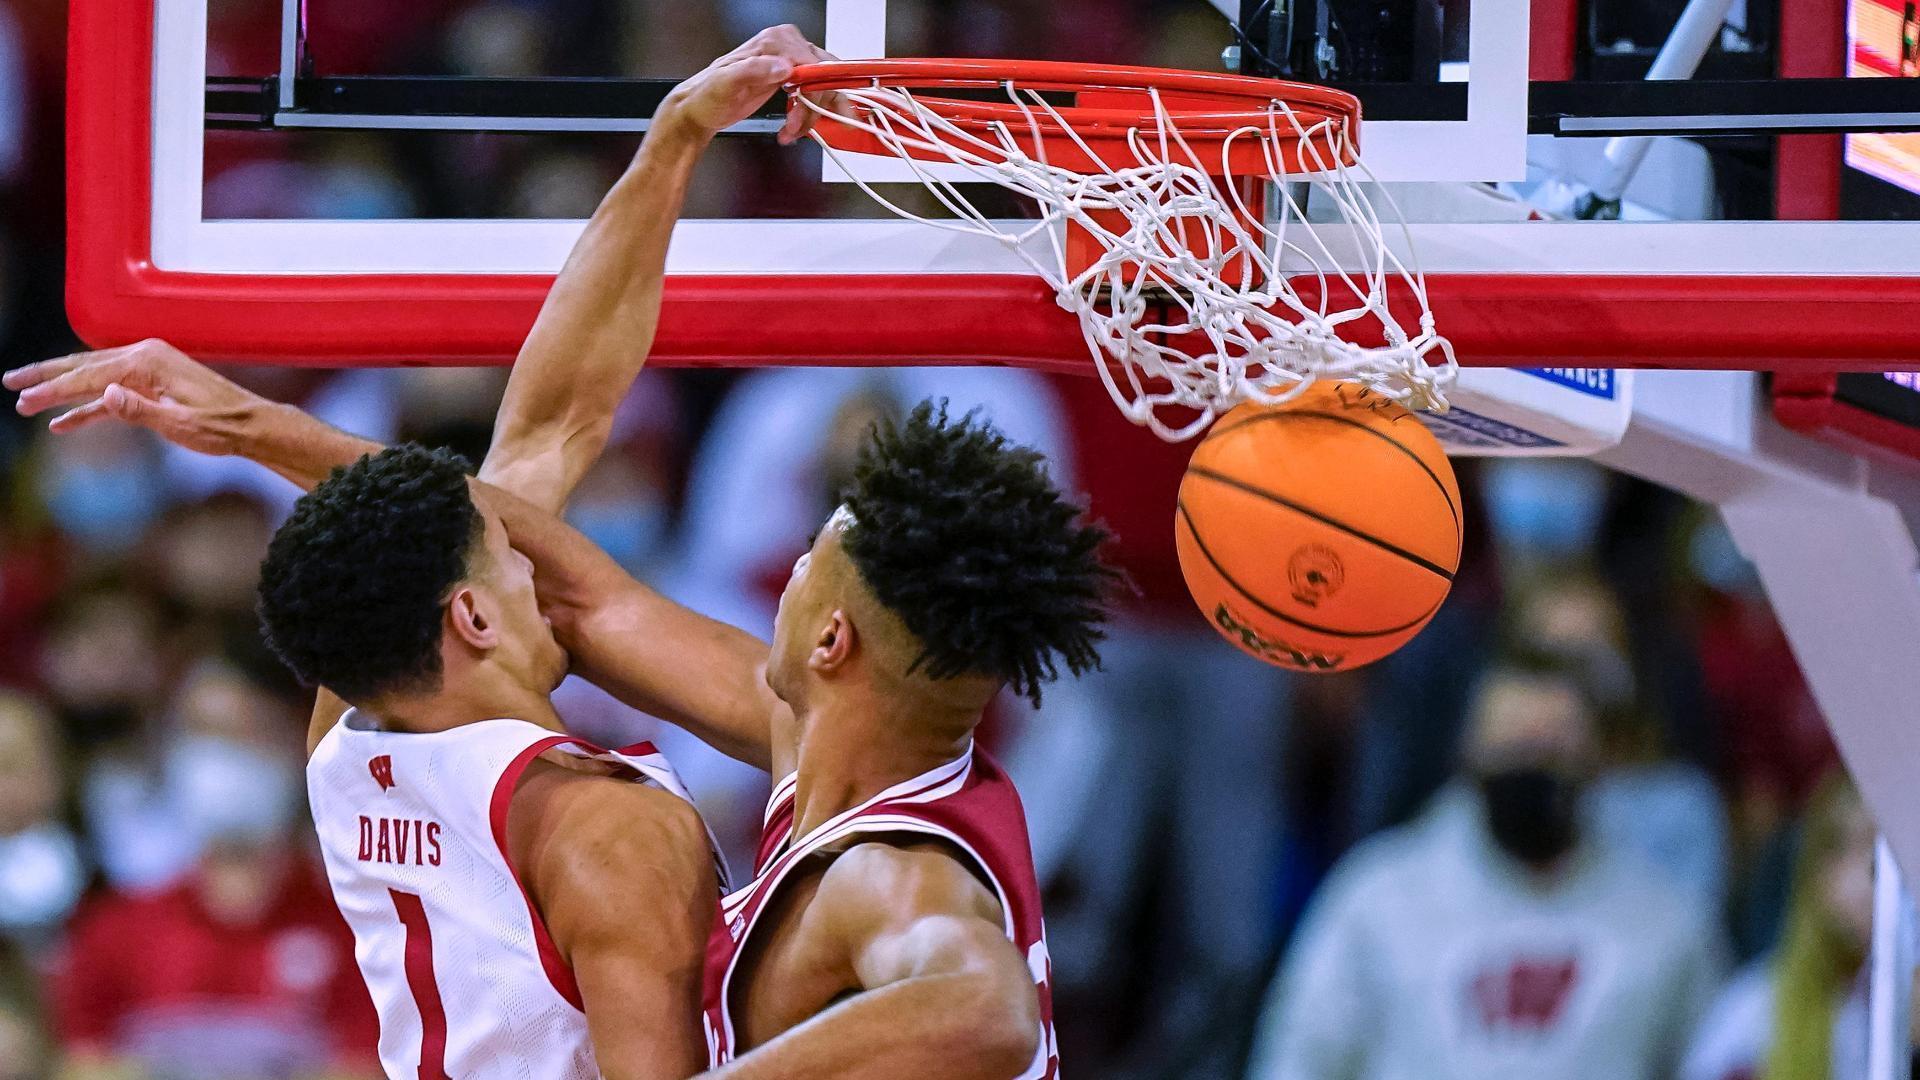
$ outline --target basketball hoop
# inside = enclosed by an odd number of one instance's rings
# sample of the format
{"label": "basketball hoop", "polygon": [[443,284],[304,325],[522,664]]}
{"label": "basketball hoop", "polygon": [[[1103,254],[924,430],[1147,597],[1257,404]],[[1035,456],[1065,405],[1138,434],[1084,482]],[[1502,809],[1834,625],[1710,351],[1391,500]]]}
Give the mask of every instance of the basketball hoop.
{"label": "basketball hoop", "polygon": [[[1441,408],[1457,369],[1449,342],[1436,333],[1421,271],[1394,254],[1363,184],[1372,178],[1356,155],[1360,102],[1342,91],[1276,80],[1151,68],[1020,61],[924,59],[824,63],[798,68],[788,89],[820,118],[813,135],[831,156],[866,154],[899,158],[953,218],[935,220],[904,210],[846,168],[866,194],[902,218],[996,240],[1015,252],[1055,289],[1061,306],[1076,314],[1104,384],[1128,417],[1170,441],[1186,440],[1235,404],[1290,401],[1319,378],[1351,379],[1412,407]],[[1038,221],[998,222],[988,219],[956,185],[993,183],[1033,200],[1041,209]],[[1390,289],[1419,309],[1412,334],[1389,308]],[[1306,217],[1309,192],[1331,207],[1335,221],[1315,224]],[[805,96],[836,92],[843,103],[838,113]],[[960,166],[963,178],[927,166]],[[1198,412],[1169,420],[1162,409]]]}

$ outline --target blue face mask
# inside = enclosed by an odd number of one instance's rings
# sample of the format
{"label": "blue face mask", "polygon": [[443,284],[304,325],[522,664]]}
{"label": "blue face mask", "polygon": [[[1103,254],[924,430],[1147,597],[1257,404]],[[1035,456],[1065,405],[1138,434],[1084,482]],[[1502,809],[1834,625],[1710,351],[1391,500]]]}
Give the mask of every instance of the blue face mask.
{"label": "blue face mask", "polygon": [[19,833],[0,838],[0,931],[40,931],[58,924],[73,909],[87,883],[87,872],[74,839],[64,829],[51,823],[42,823]]}
{"label": "blue face mask", "polygon": [[1748,596],[1760,596],[1762,592],[1757,571],[1739,550],[1724,524],[1716,519],[1701,524],[1694,532],[1688,546],[1688,562],[1695,575],[1708,585],[1722,592]]}
{"label": "blue face mask", "polygon": [[1607,495],[1605,477],[1598,469],[1571,463],[1509,459],[1493,463],[1486,473],[1485,496],[1494,531],[1504,547],[1513,547],[1531,555],[1557,559],[1585,554],[1592,549],[1600,526]]}
{"label": "blue face mask", "polygon": [[163,497],[162,486],[153,470],[144,466],[104,468],[95,465],[71,463],[62,465],[45,480],[45,502],[54,521],[63,532],[88,548],[120,551],[135,542],[159,511]]}
{"label": "blue face mask", "polygon": [[667,507],[657,501],[586,503],[570,508],[567,514],[568,521],[629,572],[637,573],[646,567],[658,554],[667,533],[668,521]]}

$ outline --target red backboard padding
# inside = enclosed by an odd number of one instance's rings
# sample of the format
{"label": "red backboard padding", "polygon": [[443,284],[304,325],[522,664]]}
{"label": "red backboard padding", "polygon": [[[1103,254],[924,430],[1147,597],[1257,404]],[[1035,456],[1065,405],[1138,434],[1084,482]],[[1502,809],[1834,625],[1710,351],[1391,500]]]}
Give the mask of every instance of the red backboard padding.
{"label": "red backboard padding", "polygon": [[[72,324],[87,342],[102,347],[157,335],[209,360],[340,365],[414,363],[509,363],[551,283],[551,277],[466,275],[237,275],[177,272],[156,268],[151,257],[151,69],[154,0],[73,0],[70,10],[67,297]],[[1428,288],[1438,324],[1468,364],[1853,370],[1911,368],[1920,352],[1909,314],[1920,301],[1920,280],[1912,277],[1652,276],[1533,273],[1431,275]],[[677,365],[1007,363],[1064,371],[1092,371],[1077,324],[1038,279],[1019,275],[677,276],[669,283],[655,357]]]}

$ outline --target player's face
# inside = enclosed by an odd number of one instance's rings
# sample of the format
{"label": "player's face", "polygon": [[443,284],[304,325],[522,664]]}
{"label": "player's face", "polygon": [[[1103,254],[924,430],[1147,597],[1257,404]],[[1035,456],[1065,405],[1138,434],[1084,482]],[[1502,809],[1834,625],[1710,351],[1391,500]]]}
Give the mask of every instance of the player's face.
{"label": "player's face", "polygon": [[840,536],[853,519],[845,506],[838,508],[818,533],[808,551],[797,559],[779,602],[767,675],[768,686],[785,701],[794,705],[803,692],[807,659],[815,647],[821,621],[831,608],[831,598],[826,595],[833,568],[847,557],[840,546]]}
{"label": "player's face", "polygon": [[486,566],[477,568],[475,585],[489,600],[501,627],[501,660],[533,684],[551,690],[564,678],[567,665],[565,653],[554,638],[550,622],[540,613],[534,586],[533,564],[530,559],[512,546],[501,518],[484,509]]}

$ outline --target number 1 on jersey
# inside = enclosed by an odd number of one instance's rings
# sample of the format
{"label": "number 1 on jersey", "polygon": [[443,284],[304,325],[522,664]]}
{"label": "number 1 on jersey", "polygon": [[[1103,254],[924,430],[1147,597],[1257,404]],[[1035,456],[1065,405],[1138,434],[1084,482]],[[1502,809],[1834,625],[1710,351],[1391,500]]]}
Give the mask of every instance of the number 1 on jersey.
{"label": "number 1 on jersey", "polygon": [[422,1031],[418,1080],[450,1080],[445,1070],[447,1023],[433,965],[432,935],[422,900],[418,895],[388,889],[406,936],[404,964],[408,985],[421,1019]]}

